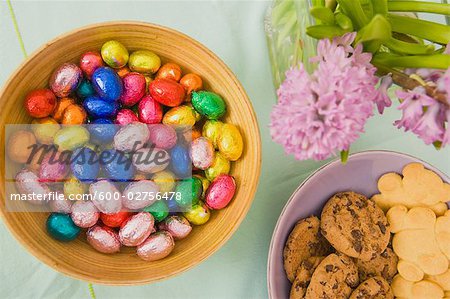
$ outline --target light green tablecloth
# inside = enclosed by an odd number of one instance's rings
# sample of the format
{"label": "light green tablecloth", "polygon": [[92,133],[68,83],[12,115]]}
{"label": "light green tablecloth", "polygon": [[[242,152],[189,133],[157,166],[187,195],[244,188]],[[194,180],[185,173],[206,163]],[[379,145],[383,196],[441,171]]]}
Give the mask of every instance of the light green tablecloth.
{"label": "light green tablecloth", "polygon": [[[92,23],[115,20],[139,20],[165,25],[183,32],[202,42],[224,60],[235,73],[249,94],[259,119],[263,149],[263,165],[259,188],[251,210],[236,233],[226,245],[206,261],[192,270],[169,280],[149,285],[133,287],[112,287],[93,285],[99,298],[267,298],[266,275],[267,254],[272,232],[281,209],[300,182],[322,163],[298,162],[284,154],[281,147],[271,142],[268,127],[270,110],[275,100],[262,21],[268,1],[242,1],[238,2],[222,1],[163,1],[159,2],[141,1],[116,2],[66,1],[13,1],[13,5],[26,50],[29,54],[47,41],[69,30]],[[25,251],[0,222],[0,298],[89,298],[87,283],[64,276],[44,265]],[[395,109],[390,109],[383,117],[375,116],[367,125],[366,132],[353,147],[353,151],[372,149],[387,149],[405,152],[422,158],[450,174],[449,149],[438,152],[431,147],[427,147],[413,135],[402,133],[390,124],[400,115]],[[7,78],[23,59],[7,3],[3,0],[0,4],[0,85],[4,84]],[[9,99],[20,104],[23,99]]]}

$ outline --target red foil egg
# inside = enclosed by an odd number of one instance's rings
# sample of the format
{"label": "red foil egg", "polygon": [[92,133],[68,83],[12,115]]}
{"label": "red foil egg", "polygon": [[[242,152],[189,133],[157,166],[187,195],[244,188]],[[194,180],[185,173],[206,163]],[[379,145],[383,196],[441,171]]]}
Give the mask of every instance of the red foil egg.
{"label": "red foil egg", "polygon": [[163,114],[162,106],[149,95],[147,95],[140,101],[138,106],[139,120],[142,122],[149,124],[154,124],[162,122]]}
{"label": "red foil egg", "polygon": [[55,95],[59,97],[67,97],[71,92],[75,91],[81,81],[82,77],[82,72],[80,68],[76,65],[72,63],[65,63],[55,70],[50,79],[49,82],[50,89],[54,92]]}
{"label": "red foil egg", "polygon": [[125,106],[132,106],[136,104],[145,94],[146,82],[145,77],[141,74],[134,72],[128,74],[123,77],[123,92],[120,98],[120,102]]}
{"label": "red foil egg", "polygon": [[236,185],[235,180],[231,175],[222,174],[215,178],[209,187],[206,194],[206,203],[209,208],[214,209],[221,209],[227,206],[234,196],[236,189]]}
{"label": "red foil egg", "polygon": [[81,56],[79,65],[81,69],[88,78],[90,78],[94,71],[99,67],[103,66],[104,64],[101,56],[99,52],[86,52]]}
{"label": "red foil egg", "polygon": [[142,259],[148,261],[154,261],[162,259],[166,257],[174,250],[175,244],[173,237],[169,233],[165,231],[161,231],[152,234],[141,244],[137,247],[137,255]]}
{"label": "red foil egg", "polygon": [[159,224],[158,228],[165,231],[169,232],[175,240],[179,240],[184,238],[187,237],[192,230],[192,228],[188,220],[182,216],[170,216],[160,223]]}
{"label": "red foil egg", "polygon": [[154,218],[150,213],[146,212],[141,212],[133,216],[128,219],[123,223],[119,232],[119,238],[121,243],[126,246],[137,246],[143,243],[147,238],[154,230]]}
{"label": "red foil egg", "polygon": [[108,227],[96,225],[92,227],[87,231],[87,240],[90,245],[95,249],[100,252],[105,253],[115,253],[120,251],[121,244],[119,240],[118,234],[112,229]]}
{"label": "red foil egg", "polygon": [[117,114],[115,121],[116,124],[122,125],[124,126],[134,122],[140,121],[139,120],[137,116],[132,110],[128,109],[121,109]]}
{"label": "red foil egg", "polygon": [[157,78],[149,84],[149,91],[151,96],[158,102],[166,106],[173,107],[179,106],[184,100],[186,95],[186,92],[183,86],[174,80],[162,78]]}
{"label": "red foil egg", "polygon": [[54,110],[57,104],[57,100],[55,94],[51,90],[47,89],[39,89],[30,92],[26,97],[24,103],[24,107],[27,112],[31,117],[36,118],[43,118],[49,116]]}
{"label": "red foil egg", "polygon": [[120,227],[127,219],[133,215],[133,213],[126,211],[120,211],[120,212],[113,214],[107,214],[101,213],[100,218],[102,221],[106,226],[115,228],[116,227]]}
{"label": "red foil egg", "polygon": [[78,201],[72,205],[71,210],[71,217],[74,223],[79,227],[84,228],[88,228],[94,226],[97,222],[99,218],[99,214],[100,214],[98,210],[95,206],[92,201],[88,201],[82,200],[83,201]]}
{"label": "red foil egg", "polygon": [[44,183],[57,182],[62,182],[68,173],[69,171],[69,167],[67,163],[60,158],[61,153],[57,152],[54,154],[51,152],[46,155],[42,161],[39,171],[39,181]]}

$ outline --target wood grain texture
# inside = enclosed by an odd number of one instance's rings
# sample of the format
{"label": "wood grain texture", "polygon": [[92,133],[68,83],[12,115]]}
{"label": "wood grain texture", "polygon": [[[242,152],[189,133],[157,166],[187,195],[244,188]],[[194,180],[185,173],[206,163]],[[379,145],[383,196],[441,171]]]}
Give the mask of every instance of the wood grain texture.
{"label": "wood grain texture", "polygon": [[[112,285],[129,285],[144,284],[167,278],[193,267],[211,255],[227,241],[238,227],[250,208],[257,187],[261,164],[261,145],[258,124],[250,102],[243,88],[231,71],[221,60],[205,47],[187,36],[173,30],[147,23],[131,22],[113,22],[93,25],[76,30],[55,39],[42,47],[20,66],[8,81],[0,94],[1,120],[2,130],[0,134],[1,150],[0,154],[1,192],[0,213],[5,223],[14,236],[26,249],[43,262],[57,270],[72,277],[96,283]],[[91,50],[99,50],[104,42],[113,39],[121,42],[131,51],[139,49],[149,49],[161,56],[163,61],[171,61],[180,64],[184,72],[196,72],[204,79],[205,87],[221,95],[227,103],[228,111],[225,120],[238,126],[243,136],[245,145],[243,156],[239,161],[233,163],[232,174],[237,179],[238,187],[236,196],[227,208],[213,212],[211,218],[207,224],[195,228],[189,237],[176,243],[175,249],[169,257],[157,262],[147,262],[137,258],[134,248],[123,248],[119,254],[108,255],[97,252],[88,245],[84,233],[71,243],[62,243],[54,240],[48,236],[45,230],[46,213],[8,212],[5,208],[5,125],[31,122],[22,106],[24,98],[29,91],[46,86],[50,75],[55,68],[66,61],[77,62],[82,53]]]}

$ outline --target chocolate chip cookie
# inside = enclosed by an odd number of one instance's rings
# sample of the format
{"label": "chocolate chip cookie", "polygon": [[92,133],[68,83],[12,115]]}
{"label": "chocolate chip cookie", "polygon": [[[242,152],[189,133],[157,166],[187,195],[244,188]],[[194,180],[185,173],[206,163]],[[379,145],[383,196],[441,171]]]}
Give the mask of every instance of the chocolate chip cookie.
{"label": "chocolate chip cookie", "polygon": [[360,194],[350,191],[336,194],[327,202],[322,212],[321,221],[322,233],[336,250],[352,257],[367,261],[380,254],[385,250],[389,242],[390,234],[390,228],[386,217],[381,209],[371,200]]}
{"label": "chocolate chip cookie", "polygon": [[317,267],[313,274],[305,296],[306,299],[328,299],[332,298],[341,299],[348,298],[352,292],[352,289],[359,285],[359,280],[357,268],[353,260],[349,257],[343,254],[338,253],[328,255]]}
{"label": "chocolate chip cookie", "polygon": [[297,269],[303,260],[313,256],[325,256],[329,254],[332,249],[329,243],[322,235],[320,231],[320,221],[315,215],[304,219],[299,220],[290,234],[286,243],[283,254],[284,260],[284,267],[288,278],[292,283],[296,276]]}
{"label": "chocolate chip cookie", "polygon": [[300,266],[298,267],[296,277],[292,285],[290,293],[290,299],[302,299],[305,295],[311,279],[314,272],[320,263],[325,257],[311,257],[301,262]]}
{"label": "chocolate chip cookie", "polygon": [[374,277],[370,278],[359,285],[352,293],[349,299],[393,299],[394,297],[391,289],[388,283],[384,278],[379,276]]}
{"label": "chocolate chip cookie", "polygon": [[379,255],[374,256],[371,260],[367,261],[357,260],[356,264],[358,268],[359,276],[361,281],[364,281],[371,277],[380,276],[390,283],[397,272],[398,257],[389,246],[384,252]]}

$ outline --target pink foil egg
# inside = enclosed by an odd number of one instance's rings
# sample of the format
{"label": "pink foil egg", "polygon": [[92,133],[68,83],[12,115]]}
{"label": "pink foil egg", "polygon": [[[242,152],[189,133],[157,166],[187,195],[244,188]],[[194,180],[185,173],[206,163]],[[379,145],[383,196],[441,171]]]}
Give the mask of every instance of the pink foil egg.
{"label": "pink foil egg", "polygon": [[125,106],[132,106],[136,104],[145,94],[146,82],[145,77],[141,74],[135,72],[131,72],[124,76],[122,80],[123,82],[123,92],[120,98],[120,102]]}
{"label": "pink foil egg", "polygon": [[49,187],[45,184],[40,182],[38,177],[35,173],[30,170],[26,169],[22,169],[15,177],[15,181],[16,187],[19,193],[27,195],[33,193],[40,196],[33,197],[33,199],[28,202],[38,205],[46,203],[50,191]]}
{"label": "pink foil egg", "polygon": [[72,205],[71,212],[71,217],[74,223],[79,227],[84,228],[88,228],[94,226],[97,222],[99,218],[100,214],[98,210],[92,201],[88,201],[82,200],[83,201],[78,201]]}
{"label": "pink foil egg", "polygon": [[211,142],[206,137],[200,137],[192,141],[191,146],[190,152],[193,166],[199,169],[204,170],[210,167],[214,161],[214,157],[215,151],[213,146]]}
{"label": "pink foil egg", "polygon": [[162,121],[163,115],[163,111],[161,105],[152,98],[152,96],[148,95],[144,97],[143,97],[141,101],[139,103],[138,108],[139,120],[142,122],[149,124],[154,124],[159,123]]}
{"label": "pink foil egg", "polygon": [[166,149],[170,149],[176,145],[177,141],[177,135],[175,130],[172,126],[163,124],[156,124],[152,125],[149,125],[149,132],[150,130],[149,141],[157,148]]}
{"label": "pink foil egg", "polygon": [[79,65],[81,69],[88,78],[90,78],[96,69],[104,65],[103,60],[99,52],[86,52],[81,56]]}
{"label": "pink foil egg", "polygon": [[68,214],[71,212],[71,208],[73,203],[74,202],[64,197],[63,193],[58,193],[55,196],[56,199],[49,201],[50,210],[53,212],[57,213]]}
{"label": "pink foil egg", "polygon": [[82,72],[80,68],[76,65],[72,63],[65,63],[55,70],[50,79],[49,82],[50,87],[56,96],[61,97],[67,97],[71,92],[75,91],[81,81],[82,77]]}
{"label": "pink foil egg", "polygon": [[123,127],[118,131],[114,137],[114,148],[119,151],[128,152],[134,151],[143,147],[148,140],[149,135],[149,131],[147,125],[138,122],[134,122]]}
{"label": "pink foil egg", "polygon": [[115,123],[124,126],[134,122],[138,122],[139,120],[137,116],[132,110],[128,109],[122,109],[118,111],[115,121]]}
{"label": "pink foil egg", "polygon": [[236,189],[236,183],[234,178],[230,175],[222,174],[215,178],[209,187],[206,194],[206,203],[209,208],[214,209],[221,209],[227,206],[234,196]]}
{"label": "pink foil egg", "polygon": [[153,182],[149,180],[139,180],[141,181],[131,183],[124,189],[123,194],[123,201],[122,203],[125,208],[132,210],[136,210],[141,209],[152,204],[156,200],[156,196],[159,191],[158,185]]}
{"label": "pink foil egg", "polygon": [[109,227],[96,225],[87,230],[87,240],[90,245],[95,249],[100,252],[109,254],[111,253],[115,253],[120,251],[121,244],[119,240],[118,233]]}
{"label": "pink foil egg", "polygon": [[153,147],[149,148],[142,148],[136,151],[133,155],[132,160],[134,165],[138,171],[145,173],[155,173],[166,169],[170,162],[170,156],[168,152],[162,149]]}
{"label": "pink foil egg", "polygon": [[175,240],[179,240],[184,238],[188,236],[192,229],[191,225],[187,219],[181,216],[170,216],[160,223],[158,227],[161,230],[168,231]]}
{"label": "pink foil egg", "polygon": [[89,190],[94,204],[99,211],[106,214],[113,214],[117,213],[121,211],[122,205],[122,197],[120,191],[116,188],[114,184],[107,180],[100,180],[90,185]]}
{"label": "pink foil egg", "polygon": [[137,255],[142,259],[148,261],[154,261],[162,259],[166,257],[174,250],[175,244],[173,237],[169,233],[165,231],[160,231],[150,235],[144,242],[137,247]]}
{"label": "pink foil egg", "polygon": [[48,183],[51,182],[62,182],[67,175],[69,171],[69,165],[65,162],[61,160],[61,155],[58,151],[54,156],[52,153],[47,154],[42,161],[39,170],[39,178],[40,182]]}
{"label": "pink foil egg", "polygon": [[150,213],[146,212],[141,212],[135,215],[134,215],[127,220],[122,226],[119,232],[119,238],[121,243],[126,246],[137,246],[143,243],[147,238],[154,230],[154,218]]}

